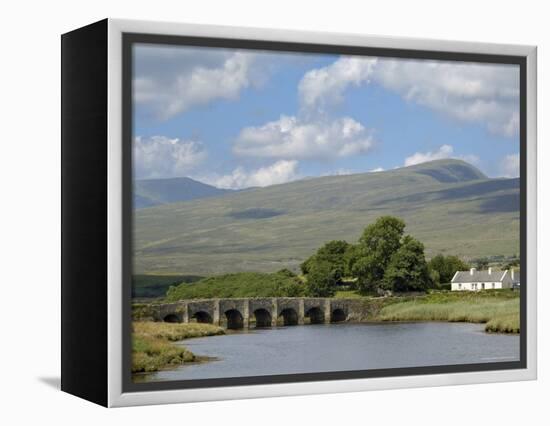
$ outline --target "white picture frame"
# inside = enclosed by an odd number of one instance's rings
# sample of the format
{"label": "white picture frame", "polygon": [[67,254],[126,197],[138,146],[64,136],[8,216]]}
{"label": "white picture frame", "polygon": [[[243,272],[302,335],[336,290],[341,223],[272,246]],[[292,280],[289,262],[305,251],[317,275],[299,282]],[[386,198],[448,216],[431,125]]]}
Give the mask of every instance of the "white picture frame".
{"label": "white picture frame", "polygon": [[[106,183],[106,293],[107,326],[105,344],[107,357],[105,381],[98,385],[106,389],[106,397],[97,402],[109,407],[298,395],[465,384],[529,380],[537,378],[537,281],[536,272],[537,232],[536,197],[537,189],[536,134],[537,82],[536,47],[528,46],[447,41],[281,30],[109,19],[103,22],[107,32],[105,51],[107,56],[106,83],[106,135]],[[499,370],[410,375],[301,382],[207,387],[199,388],[127,391],[124,382],[126,364],[124,350],[126,328],[120,326],[124,313],[125,295],[122,290],[124,278],[123,259],[125,221],[122,208],[124,191],[123,178],[124,148],[123,86],[125,82],[123,69],[124,51],[124,34],[139,34],[178,37],[198,37],[284,43],[297,43],[327,46],[342,46],[405,50],[418,53],[419,57],[442,52],[449,55],[501,55],[518,57],[525,61],[525,119],[523,123],[525,134],[524,142],[526,191],[525,195],[526,213],[526,284],[525,318],[527,323],[525,346],[525,368]],[[78,394],[80,390],[68,387],[64,390]],[[77,303],[67,296],[66,303]],[[72,333],[68,330],[66,339],[71,339]],[[72,369],[66,375],[75,373]]]}

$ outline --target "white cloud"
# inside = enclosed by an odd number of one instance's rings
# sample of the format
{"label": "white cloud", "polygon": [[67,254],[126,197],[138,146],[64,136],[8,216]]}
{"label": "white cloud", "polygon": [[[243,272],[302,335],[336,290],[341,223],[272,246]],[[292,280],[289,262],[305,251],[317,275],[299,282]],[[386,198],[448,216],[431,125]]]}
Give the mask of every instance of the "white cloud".
{"label": "white cloud", "polygon": [[328,160],[367,153],[372,147],[374,142],[371,131],[352,118],[348,117],[332,118],[327,113],[327,107],[341,101],[345,90],[350,85],[358,85],[367,81],[376,59],[356,57],[342,57],[329,66],[308,71],[301,80],[298,87],[300,106],[299,116],[288,116],[282,115],[279,119],[260,126],[243,128],[234,142],[233,152],[237,155],[264,158]]}
{"label": "white cloud", "polygon": [[356,173],[354,170],[342,168],[339,168],[331,173],[331,175],[336,176],[343,176],[350,175]]}
{"label": "white cloud", "polygon": [[289,182],[299,178],[298,169],[298,162],[294,160],[280,160],[271,165],[250,171],[246,171],[243,167],[238,167],[230,174],[222,176],[216,176],[204,179],[202,179],[220,188],[238,189],[250,187],[262,187]]}
{"label": "white cloud", "polygon": [[441,146],[435,151],[422,152],[418,152],[406,158],[404,162],[404,166],[410,166],[426,162],[431,161],[450,158],[460,159],[469,163],[475,164],[479,164],[479,158],[474,155],[454,155],[454,148],[450,145],[446,144]]}
{"label": "white cloud", "polygon": [[305,74],[299,84],[298,88],[300,100],[302,107],[308,111],[323,111],[328,105],[341,102],[343,98],[343,93],[349,85],[358,86],[363,83],[367,82],[377,61],[377,58],[353,57],[342,57],[330,65],[325,67],[311,70]]}
{"label": "white cloud", "polygon": [[397,92],[407,100],[427,107],[461,121],[485,124],[491,132],[507,136],[516,136],[519,128],[519,68],[515,66],[487,64],[459,63],[438,61],[397,60],[381,59],[377,64],[371,77],[372,81],[376,82],[389,89]]}
{"label": "white cloud", "polygon": [[467,154],[469,155],[461,155],[452,157],[452,158],[459,159],[476,166],[480,166],[482,163],[479,157],[475,155],[471,154]]}
{"label": "white cloud", "polygon": [[345,91],[350,86],[359,86],[372,81],[400,94],[406,100],[417,103],[460,121],[484,124],[491,132],[506,136],[516,136],[519,128],[519,70],[518,66],[417,60],[392,59],[348,56],[342,57],[330,65],[306,72],[299,85],[299,95],[302,108],[306,114],[325,112],[329,106],[341,102]]}
{"label": "white cloud", "polygon": [[506,177],[514,178],[519,176],[520,168],[520,161],[519,154],[512,154],[504,157],[502,161],[500,166],[501,176]]}
{"label": "white cloud", "polygon": [[322,159],[329,160],[335,157],[344,157],[368,152],[373,147],[373,139],[370,131],[360,123],[348,117],[339,118],[334,120],[305,120],[292,116],[282,116],[279,120],[270,122],[258,127],[248,127],[243,129],[237,137],[233,150],[238,155],[268,158],[305,159]]}
{"label": "white cloud", "polygon": [[371,169],[370,172],[374,173],[379,172],[381,172],[385,170],[385,169],[381,167],[376,167],[378,168]]}
{"label": "white cloud", "polygon": [[341,168],[338,169],[329,171],[328,171],[321,174],[319,175],[324,177],[333,176],[341,176],[350,175],[358,172],[351,169]]}
{"label": "white cloud", "polygon": [[451,158],[454,151],[452,145],[443,145],[436,151],[432,151],[424,153],[418,152],[410,156],[405,159],[404,166],[410,166],[430,161],[448,158]]}
{"label": "white cloud", "polygon": [[185,176],[206,158],[206,154],[200,142],[183,140],[176,138],[171,139],[164,136],[142,137],[138,136],[134,140],[133,152],[134,160],[135,174],[137,178],[157,178]]}
{"label": "white cloud", "polygon": [[214,49],[210,51],[179,47],[153,48],[149,46],[140,46],[136,52],[136,75],[133,84],[135,102],[149,110],[159,119],[168,119],[186,111],[195,106],[203,106],[216,99],[236,100],[243,89],[260,84],[265,77],[253,67],[256,57],[255,53]]}
{"label": "white cloud", "polygon": [[410,166],[426,162],[443,159],[453,158],[462,160],[472,164],[479,164],[479,157],[472,155],[454,155],[454,148],[450,145],[446,144],[441,146],[435,151],[422,152],[418,152],[406,158],[404,162],[404,166]]}

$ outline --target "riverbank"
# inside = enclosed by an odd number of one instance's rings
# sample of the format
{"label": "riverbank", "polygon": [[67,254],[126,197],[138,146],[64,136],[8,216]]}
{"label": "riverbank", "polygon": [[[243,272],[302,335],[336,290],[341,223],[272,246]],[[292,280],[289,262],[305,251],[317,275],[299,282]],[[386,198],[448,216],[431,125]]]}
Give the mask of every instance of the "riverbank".
{"label": "riverbank", "polygon": [[484,323],[486,332],[509,333],[520,333],[519,302],[519,291],[498,290],[494,291],[489,290],[482,292],[440,292],[412,298],[391,298],[372,320],[377,322],[396,321],[435,321]]}
{"label": "riverbank", "polygon": [[202,359],[191,352],[184,347],[174,345],[173,342],[196,337],[201,337],[224,334],[224,330],[220,327],[209,324],[203,324],[191,323],[187,324],[167,323],[144,321],[133,321],[132,348],[132,373],[151,372],[188,363],[201,361]]}

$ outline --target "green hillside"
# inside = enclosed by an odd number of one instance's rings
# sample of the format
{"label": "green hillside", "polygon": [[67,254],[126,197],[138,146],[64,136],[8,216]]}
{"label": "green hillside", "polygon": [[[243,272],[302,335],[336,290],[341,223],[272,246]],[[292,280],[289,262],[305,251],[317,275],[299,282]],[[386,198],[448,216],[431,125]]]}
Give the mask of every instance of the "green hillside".
{"label": "green hillside", "polygon": [[184,299],[203,298],[231,298],[254,297],[282,297],[291,296],[295,297],[304,295],[304,284],[295,276],[281,271],[276,273],[269,273],[245,272],[233,274],[227,274],[206,278],[198,282],[189,284],[185,283],[178,286],[173,286],[168,290],[166,300],[171,301],[175,301]]}
{"label": "green hillside", "polygon": [[427,256],[439,253],[459,255],[466,260],[486,256],[519,254],[519,179],[489,179],[470,164],[457,160],[441,160],[383,172],[313,178],[280,185],[225,194],[218,197],[168,204],[137,210],[135,218],[135,273],[163,273],[205,275],[244,271],[273,272],[286,267],[296,271],[299,264],[326,241],[336,239],[355,242],[365,227],[381,215],[395,215],[407,222],[407,231],[425,243]]}
{"label": "green hillside", "polygon": [[233,191],[225,189],[220,189],[185,177],[180,178],[158,179],[136,180],[134,186],[134,208],[140,208],[158,205],[218,196]]}
{"label": "green hillside", "polygon": [[170,286],[183,283],[192,283],[201,280],[203,277],[191,275],[147,275],[140,274],[132,276],[132,298],[154,298],[164,296]]}

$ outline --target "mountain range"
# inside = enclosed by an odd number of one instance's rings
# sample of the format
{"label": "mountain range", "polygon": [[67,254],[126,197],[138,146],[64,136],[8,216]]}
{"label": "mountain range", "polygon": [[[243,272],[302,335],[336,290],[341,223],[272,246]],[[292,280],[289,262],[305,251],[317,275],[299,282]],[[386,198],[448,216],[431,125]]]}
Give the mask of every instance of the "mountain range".
{"label": "mountain range", "polygon": [[181,178],[159,179],[152,179],[136,180],[134,183],[134,208],[141,208],[164,204],[218,196],[234,191],[227,189],[221,189],[192,179],[187,177],[179,177]]}
{"label": "mountain range", "polygon": [[406,231],[424,242],[428,258],[438,253],[459,255],[467,260],[484,256],[519,255],[519,178],[489,178],[472,165],[460,160],[447,159],[381,172],[311,178],[278,185],[241,191],[222,190],[187,178],[136,181],[136,202],[134,240],[135,273],[161,273],[209,275],[242,271],[275,271],[283,268],[298,269],[299,264],[327,240],[340,239],[356,242],[366,226],[382,215],[396,215],[407,223]]}

